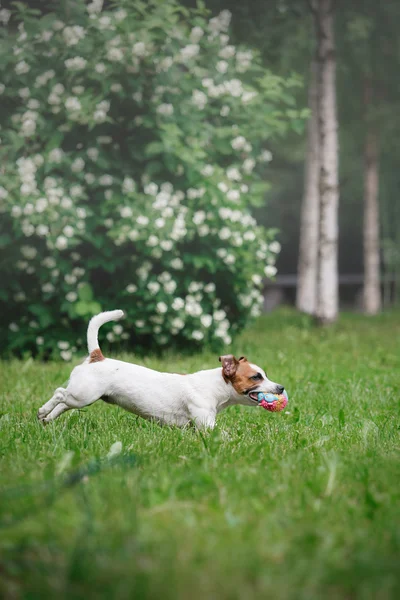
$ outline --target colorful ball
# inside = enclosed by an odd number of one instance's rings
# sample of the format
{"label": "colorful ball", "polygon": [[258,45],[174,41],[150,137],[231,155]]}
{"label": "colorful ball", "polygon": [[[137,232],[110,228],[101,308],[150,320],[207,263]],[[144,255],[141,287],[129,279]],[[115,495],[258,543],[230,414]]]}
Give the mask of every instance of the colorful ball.
{"label": "colorful ball", "polygon": [[285,389],[282,394],[276,394],[259,392],[258,396],[258,400],[259,406],[261,406],[267,410],[273,412],[278,412],[283,410],[286,406],[288,402],[288,396]]}

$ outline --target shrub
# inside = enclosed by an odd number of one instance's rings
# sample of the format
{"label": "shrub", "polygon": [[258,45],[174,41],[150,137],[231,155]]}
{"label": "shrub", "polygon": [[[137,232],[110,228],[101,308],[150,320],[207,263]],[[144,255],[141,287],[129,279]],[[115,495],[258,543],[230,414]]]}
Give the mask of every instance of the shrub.
{"label": "shrub", "polygon": [[[129,319],[108,332],[108,340],[133,338],[135,347],[231,342],[231,335],[260,312],[262,277],[275,275],[275,256],[279,248],[272,231],[259,227],[250,212],[251,205],[259,205],[267,188],[261,177],[271,156],[266,145],[271,136],[283,133],[302,118],[294,108],[289,86],[299,84],[295,76],[286,81],[262,69],[254,52],[231,45],[228,33],[230,14],[227,10],[209,20],[202,10],[188,11],[175,2],[127,0],[106,11],[99,0],[87,4],[78,0],[45,16],[19,3],[4,36],[0,59],[2,72],[1,151],[2,185],[0,189],[2,263],[1,312],[6,326],[1,339],[2,351],[30,352],[70,359],[86,342],[75,337],[91,315],[101,310],[123,308]],[[3,9],[1,17],[6,22],[9,15]]]}

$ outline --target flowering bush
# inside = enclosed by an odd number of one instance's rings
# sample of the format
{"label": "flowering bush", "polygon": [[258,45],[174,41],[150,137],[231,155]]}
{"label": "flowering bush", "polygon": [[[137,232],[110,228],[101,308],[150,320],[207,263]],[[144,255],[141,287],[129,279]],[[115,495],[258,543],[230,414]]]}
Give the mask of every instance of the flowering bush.
{"label": "flowering bush", "polygon": [[[260,289],[263,275],[273,276],[279,244],[273,241],[274,233],[257,226],[249,207],[261,203],[266,187],[260,176],[272,157],[265,144],[272,135],[281,134],[302,117],[293,107],[289,87],[298,83],[294,77],[287,82],[262,69],[252,51],[231,45],[228,33],[230,14],[227,10],[210,20],[200,11],[188,11],[175,2],[120,0],[116,9],[102,10],[102,0],[86,3],[77,0],[58,13],[43,16],[20,3],[5,32],[0,56],[2,107],[0,118],[2,184],[0,188],[2,275],[0,298],[2,318],[7,325],[1,336],[1,350],[59,355],[67,361],[86,341],[76,338],[76,331],[82,332],[89,317],[100,310],[123,308],[129,319],[108,332],[108,340],[132,338],[135,348],[176,344],[230,343],[232,334],[259,312],[262,299]],[[0,18],[6,26],[10,13],[2,9]]]}

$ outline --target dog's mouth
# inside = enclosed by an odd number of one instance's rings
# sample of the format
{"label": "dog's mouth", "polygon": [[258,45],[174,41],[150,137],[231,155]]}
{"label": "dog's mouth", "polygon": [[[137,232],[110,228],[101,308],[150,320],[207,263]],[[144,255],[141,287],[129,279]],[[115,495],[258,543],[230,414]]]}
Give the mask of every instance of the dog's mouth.
{"label": "dog's mouth", "polygon": [[261,392],[259,391],[251,391],[247,394],[250,399],[257,402],[258,404],[258,394]]}

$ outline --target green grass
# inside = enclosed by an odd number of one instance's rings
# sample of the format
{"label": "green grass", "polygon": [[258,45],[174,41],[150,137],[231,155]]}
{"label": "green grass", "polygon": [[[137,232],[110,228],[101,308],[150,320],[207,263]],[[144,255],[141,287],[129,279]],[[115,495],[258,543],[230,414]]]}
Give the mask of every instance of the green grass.
{"label": "green grass", "polygon": [[[83,411],[70,411],[45,429],[36,422],[36,410],[69,375],[70,365],[60,363],[40,364],[31,361],[2,363],[0,389],[0,596],[7,598],[91,598],[236,599],[271,598],[304,600],[327,598],[380,600],[400,597],[400,464],[399,459],[400,321],[398,312],[371,319],[345,314],[338,325],[329,330],[312,329],[307,319],[288,310],[263,317],[234,343],[234,351],[265,367],[272,379],[286,384],[290,398],[287,412],[275,415],[258,408],[232,407],[219,416],[217,430],[203,435],[192,429],[182,430],[154,425],[117,408],[100,402]],[[157,369],[186,372],[218,365],[217,357],[206,353],[192,357],[172,355],[136,361]],[[115,440],[123,443],[123,453],[114,464],[105,458]]]}

